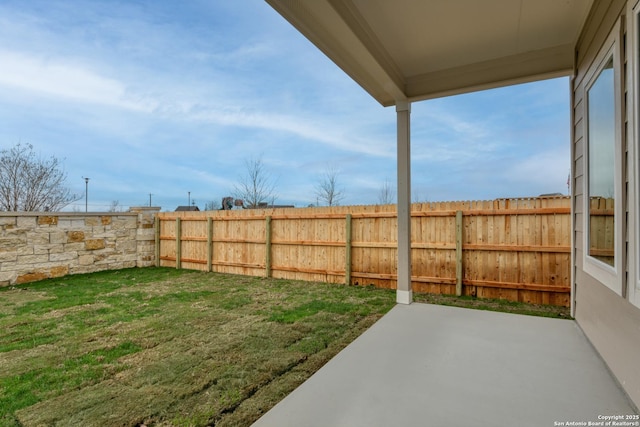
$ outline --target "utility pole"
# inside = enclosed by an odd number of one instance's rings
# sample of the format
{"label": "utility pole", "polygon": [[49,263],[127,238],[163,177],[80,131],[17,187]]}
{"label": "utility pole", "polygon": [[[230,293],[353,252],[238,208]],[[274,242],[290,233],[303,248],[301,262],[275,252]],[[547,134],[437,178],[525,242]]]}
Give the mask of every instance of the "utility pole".
{"label": "utility pole", "polygon": [[88,212],[88,183],[90,178],[86,177],[84,177],[85,183],[85,212]]}
{"label": "utility pole", "polygon": [[188,191],[188,202],[187,206],[190,206],[191,204],[190,195],[190,191]]}
{"label": "utility pole", "polygon": [[149,207],[153,206],[152,205],[152,193],[149,193]]}

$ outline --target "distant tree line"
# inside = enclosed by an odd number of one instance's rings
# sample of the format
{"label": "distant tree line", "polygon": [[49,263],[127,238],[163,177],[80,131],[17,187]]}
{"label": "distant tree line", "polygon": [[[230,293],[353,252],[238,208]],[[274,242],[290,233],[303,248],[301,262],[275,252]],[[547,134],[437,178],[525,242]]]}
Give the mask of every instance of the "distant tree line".
{"label": "distant tree line", "polygon": [[[54,156],[44,159],[35,153],[31,144],[18,143],[13,148],[0,150],[0,211],[59,211],[80,198],[71,192],[66,183],[67,176],[62,167],[62,162]],[[255,208],[267,205],[274,205],[277,198],[276,181],[266,167],[261,157],[246,160],[244,173],[232,191],[236,199],[241,200],[243,208]],[[315,188],[316,205],[337,206],[344,200],[344,190],[339,184],[339,172],[330,166],[320,176]],[[383,204],[395,203],[395,193],[389,182],[385,181],[378,195],[378,203]],[[206,202],[204,210],[216,210],[222,208],[222,199]],[[120,202],[114,199],[107,210],[114,212],[121,210]]]}

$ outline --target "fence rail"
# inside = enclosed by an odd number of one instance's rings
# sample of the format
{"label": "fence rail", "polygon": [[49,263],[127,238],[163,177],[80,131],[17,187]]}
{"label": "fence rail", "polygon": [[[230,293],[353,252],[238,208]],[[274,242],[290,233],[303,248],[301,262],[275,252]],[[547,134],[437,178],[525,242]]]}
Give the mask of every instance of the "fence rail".
{"label": "fence rail", "polygon": [[[172,267],[269,277],[366,285],[395,288],[397,277],[397,221],[395,205],[284,209],[159,213],[156,226],[156,257],[159,265]],[[567,196],[554,198],[504,199],[485,201],[425,203],[412,205],[412,282],[414,291],[465,295],[568,306],[570,293],[570,200]]]}

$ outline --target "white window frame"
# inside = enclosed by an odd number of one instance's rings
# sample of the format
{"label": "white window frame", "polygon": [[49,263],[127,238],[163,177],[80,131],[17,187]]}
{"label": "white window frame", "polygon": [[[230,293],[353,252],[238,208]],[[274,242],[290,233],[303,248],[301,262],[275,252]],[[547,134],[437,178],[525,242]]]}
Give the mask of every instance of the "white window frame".
{"label": "white window frame", "polygon": [[[622,115],[623,94],[622,89],[622,44],[621,23],[619,19],[594,60],[587,73],[583,96],[584,104],[584,118],[583,123],[586,142],[584,149],[584,168],[585,172],[583,194],[583,225],[584,229],[583,236],[583,270],[588,274],[622,297],[623,294],[624,267],[623,260],[625,256],[624,214],[623,187],[623,182],[625,178],[623,170],[622,131],[624,123]],[[614,265],[611,266],[589,255],[590,248],[589,181],[589,107],[588,92],[595,82],[606,64],[613,57],[615,113],[615,146],[614,169],[615,176],[614,185],[615,196],[614,207]]]}
{"label": "white window frame", "polygon": [[627,45],[628,52],[627,57],[629,59],[627,67],[628,97],[627,109],[628,119],[628,157],[629,169],[628,173],[629,223],[629,280],[628,299],[633,304],[640,307],[640,184],[640,128],[640,5],[640,1],[629,2],[628,18],[627,25],[628,30]]}

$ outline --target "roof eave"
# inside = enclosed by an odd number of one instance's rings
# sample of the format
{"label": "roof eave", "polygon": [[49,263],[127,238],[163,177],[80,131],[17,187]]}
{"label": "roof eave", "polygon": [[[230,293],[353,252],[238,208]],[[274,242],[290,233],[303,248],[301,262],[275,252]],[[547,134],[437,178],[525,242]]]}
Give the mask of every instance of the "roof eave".
{"label": "roof eave", "polygon": [[294,0],[265,0],[280,14],[368,93],[383,106],[392,106],[400,102],[423,100],[459,94],[556,77],[572,75],[574,67],[574,44],[567,44],[447,69],[442,69],[415,76],[404,76],[380,45],[372,32],[351,9],[339,1],[331,0],[298,1]]}

